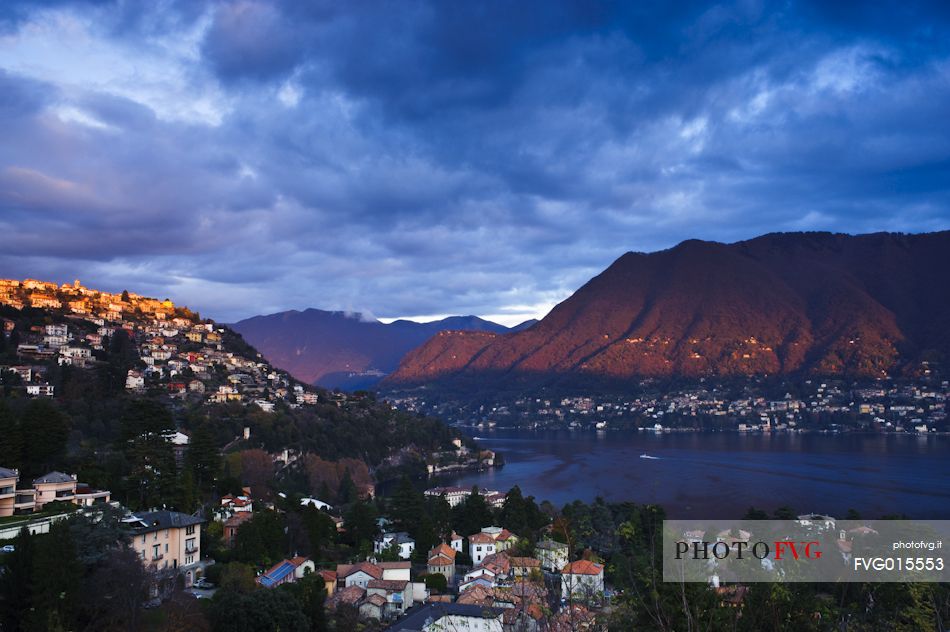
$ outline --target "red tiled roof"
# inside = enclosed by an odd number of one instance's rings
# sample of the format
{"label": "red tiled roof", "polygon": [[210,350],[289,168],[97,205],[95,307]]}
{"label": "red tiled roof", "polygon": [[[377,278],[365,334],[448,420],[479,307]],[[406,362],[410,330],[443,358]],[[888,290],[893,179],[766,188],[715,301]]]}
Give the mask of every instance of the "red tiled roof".
{"label": "red tiled roof", "polygon": [[366,601],[371,604],[378,607],[383,607],[386,605],[387,601],[385,597],[381,595],[377,594],[373,594],[368,597]]}
{"label": "red tiled roof", "polygon": [[400,592],[405,590],[408,583],[406,580],[389,580],[375,579],[368,582],[367,587],[369,589],[382,589],[388,592]]}
{"label": "red tiled roof", "polygon": [[328,606],[333,607],[341,603],[355,605],[359,600],[363,598],[365,591],[362,587],[353,585],[337,592],[328,599]]}
{"label": "red tiled roof", "polygon": [[396,569],[411,569],[411,561],[393,561],[391,562],[379,562],[375,565],[382,569],[387,569],[391,570]]}
{"label": "red tiled roof", "polygon": [[530,557],[509,557],[511,565],[517,568],[535,568],[540,567],[541,563],[538,559]]}
{"label": "red tiled roof", "polygon": [[341,578],[345,578],[357,572],[362,571],[369,575],[375,579],[380,579],[382,576],[382,569],[377,565],[367,562],[361,562],[353,565],[338,565],[337,570],[337,576]]}
{"label": "red tiled roof", "polygon": [[494,539],[489,535],[481,532],[469,536],[468,539],[470,543],[481,544],[494,544]]}
{"label": "red tiled roof", "polygon": [[241,512],[235,514],[226,520],[223,525],[225,527],[235,527],[240,526],[244,522],[251,519],[253,516],[253,514],[246,512]]}
{"label": "red tiled roof", "polygon": [[518,538],[513,533],[506,529],[502,529],[497,538],[496,537],[497,541],[506,541],[511,538]]}
{"label": "red tiled roof", "polygon": [[561,570],[562,574],[585,575],[597,575],[603,572],[603,566],[588,560],[578,560],[567,565]]}
{"label": "red tiled roof", "polygon": [[435,547],[429,552],[429,556],[432,557],[438,555],[440,555],[454,559],[457,553],[456,550],[447,544],[441,543]]}

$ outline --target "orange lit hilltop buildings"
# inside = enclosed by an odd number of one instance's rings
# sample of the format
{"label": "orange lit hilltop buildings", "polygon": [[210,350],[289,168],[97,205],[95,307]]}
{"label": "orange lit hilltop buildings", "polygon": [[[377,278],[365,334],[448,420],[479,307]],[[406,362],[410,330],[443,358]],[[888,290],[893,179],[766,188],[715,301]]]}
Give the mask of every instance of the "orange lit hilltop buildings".
{"label": "orange lit hilltop buildings", "polygon": [[107,344],[116,335],[124,331],[138,356],[136,366],[127,372],[125,387],[131,393],[160,390],[172,397],[211,404],[237,402],[271,413],[279,402],[292,408],[318,404],[318,393],[270,365],[259,356],[247,357],[228,349],[230,330],[170,301],[144,297],[130,292],[112,293],[87,288],[78,281],[63,285],[35,280],[0,279],[0,305],[23,311],[29,308],[46,310],[45,318],[36,320],[29,326],[12,318],[0,317],[0,336],[16,337],[16,361],[0,365],[0,373],[13,372],[20,378],[17,387],[30,397],[56,397],[55,387],[45,380],[46,367],[52,362],[82,368],[92,368],[98,364]]}

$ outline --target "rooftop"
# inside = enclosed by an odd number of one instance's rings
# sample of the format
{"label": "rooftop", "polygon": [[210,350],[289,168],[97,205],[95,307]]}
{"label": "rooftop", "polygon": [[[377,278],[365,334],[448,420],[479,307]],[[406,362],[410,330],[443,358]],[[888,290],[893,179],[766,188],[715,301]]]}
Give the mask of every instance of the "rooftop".
{"label": "rooftop", "polygon": [[34,484],[55,483],[70,483],[76,480],[74,477],[58,471],[53,471],[33,480]]}
{"label": "rooftop", "polygon": [[488,608],[483,606],[452,603],[429,603],[390,626],[384,632],[420,632],[427,626],[445,616],[452,615],[483,619],[495,619],[503,615],[503,611],[499,608]]}
{"label": "rooftop", "polygon": [[182,528],[194,525],[202,524],[206,520],[187,514],[165,510],[140,513],[134,515],[135,521],[129,522],[136,533],[144,533],[173,528]]}
{"label": "rooftop", "polygon": [[585,575],[598,575],[602,573],[604,568],[603,565],[587,560],[579,560],[566,565],[562,570],[562,574]]}

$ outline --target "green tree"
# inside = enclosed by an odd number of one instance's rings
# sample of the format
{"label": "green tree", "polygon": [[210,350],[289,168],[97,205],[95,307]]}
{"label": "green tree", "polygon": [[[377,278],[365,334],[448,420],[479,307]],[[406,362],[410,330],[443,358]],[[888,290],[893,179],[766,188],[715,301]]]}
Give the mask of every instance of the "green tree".
{"label": "green tree", "polygon": [[276,630],[282,632],[306,632],[311,629],[311,621],[303,611],[301,605],[294,596],[290,586],[282,586],[277,588],[257,590],[251,593],[242,593],[221,589],[214,597],[209,612],[213,631],[218,632],[255,632],[261,630]]}
{"label": "green tree", "polygon": [[358,492],[355,484],[352,478],[349,468],[347,468],[344,473],[341,479],[337,495],[337,502],[342,505],[346,505],[358,500]]}
{"label": "green tree", "polygon": [[33,540],[25,526],[13,541],[14,552],[6,555],[3,561],[5,565],[5,572],[0,574],[0,630],[12,632],[20,632],[27,629],[27,619],[32,601],[33,591],[32,573],[33,567]]}
{"label": "green tree", "polygon": [[27,406],[23,414],[20,425],[24,429],[29,429],[29,441],[25,442],[23,453],[23,463],[20,473],[35,476],[63,467],[67,439],[69,434],[70,426],[68,418],[48,399],[33,399]]}
{"label": "green tree", "polygon": [[317,560],[321,559],[323,551],[329,549],[335,542],[337,536],[336,525],[329,515],[313,506],[308,504],[301,512],[303,527],[308,539],[310,556]]}
{"label": "green tree", "polygon": [[408,477],[404,476],[392,497],[389,509],[389,513],[397,530],[408,532],[411,536],[416,537],[420,521],[424,514],[424,495],[414,487]]}
{"label": "green tree", "polygon": [[448,542],[452,534],[452,509],[444,494],[437,497],[427,496],[426,498],[425,511],[431,518],[434,535],[437,541]]}
{"label": "green tree", "polygon": [[424,576],[424,582],[427,589],[435,593],[444,593],[447,589],[447,579],[442,573],[432,573]]}
{"label": "green tree", "polygon": [[372,551],[372,543],[378,533],[376,521],[378,516],[374,507],[370,504],[363,501],[354,503],[344,518],[345,531],[347,542],[351,545],[362,550]]}
{"label": "green tree", "polygon": [[211,489],[221,464],[220,452],[216,444],[214,436],[206,424],[195,429],[192,433],[186,455],[185,466],[192,474],[197,488],[203,492],[209,492]]}
{"label": "green tree", "polygon": [[0,398],[0,426],[3,430],[0,434],[0,463],[6,467],[23,469],[24,460],[24,442],[22,432],[22,427],[17,417],[10,409],[4,400]]}
{"label": "green tree", "polygon": [[773,514],[775,520],[795,520],[797,516],[791,508],[787,506],[783,506],[776,509]]}
{"label": "green tree", "polygon": [[220,570],[219,588],[224,593],[231,593],[244,594],[249,593],[257,588],[254,571],[250,565],[237,562],[233,562],[222,566]]}
{"label": "green tree", "polygon": [[66,522],[61,521],[52,524],[48,534],[37,537],[33,556],[31,613],[29,617],[29,629],[39,631],[59,626],[69,630],[73,627],[79,602],[80,593],[76,588],[82,584],[83,568],[78,559],[69,526]]}
{"label": "green tree", "polygon": [[515,485],[508,493],[501,510],[500,522],[506,528],[517,534],[524,536],[528,535],[529,528],[528,523],[528,514],[526,508],[526,503],[519,486]]}
{"label": "green tree", "polygon": [[745,514],[742,518],[742,520],[768,520],[768,514],[763,510],[750,506]]}
{"label": "green tree", "polygon": [[484,498],[480,493],[477,486],[473,486],[471,494],[454,508],[453,515],[453,522],[455,529],[460,535],[465,536],[478,532],[484,527],[489,526],[494,522],[494,517]]}
{"label": "green tree", "polygon": [[268,566],[283,558],[286,554],[285,535],[285,524],[282,514],[275,511],[255,512],[253,518],[242,524],[238,529],[233,553],[236,560],[257,565]]}
{"label": "green tree", "polygon": [[327,597],[325,581],[319,573],[309,573],[301,579],[289,585],[303,612],[309,620],[311,632],[324,632],[328,630],[325,603]]}
{"label": "green tree", "polygon": [[173,446],[167,437],[176,431],[170,412],[160,403],[149,400],[134,400],[128,404],[120,421],[120,439],[117,446],[122,452],[128,463],[125,484],[127,503],[137,508],[142,508],[175,505],[175,500],[180,498]]}

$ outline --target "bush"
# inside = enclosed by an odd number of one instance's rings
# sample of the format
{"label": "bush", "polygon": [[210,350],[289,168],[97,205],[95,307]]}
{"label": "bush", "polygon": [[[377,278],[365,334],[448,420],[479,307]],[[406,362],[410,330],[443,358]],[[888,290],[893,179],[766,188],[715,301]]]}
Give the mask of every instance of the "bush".
{"label": "bush", "polygon": [[447,589],[447,580],[445,576],[440,573],[433,574],[424,575],[424,580],[427,590],[438,593],[444,593]]}

